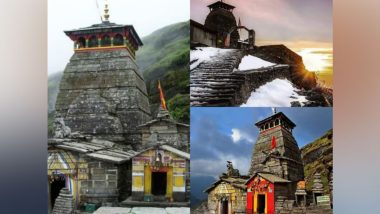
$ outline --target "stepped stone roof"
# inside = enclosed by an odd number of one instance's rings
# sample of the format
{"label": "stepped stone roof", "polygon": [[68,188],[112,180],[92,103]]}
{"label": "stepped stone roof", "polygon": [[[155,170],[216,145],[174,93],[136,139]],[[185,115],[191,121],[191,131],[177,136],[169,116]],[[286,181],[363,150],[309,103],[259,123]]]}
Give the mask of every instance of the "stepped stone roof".
{"label": "stepped stone roof", "polygon": [[[62,141],[53,143],[56,148],[82,153],[89,157],[100,160],[113,163],[120,164],[131,159],[133,157],[139,153],[131,149],[124,148],[124,149],[109,141],[99,140],[92,140],[91,142],[81,141],[75,141],[68,139],[67,141],[63,140]],[[50,141],[49,144],[53,144]]]}

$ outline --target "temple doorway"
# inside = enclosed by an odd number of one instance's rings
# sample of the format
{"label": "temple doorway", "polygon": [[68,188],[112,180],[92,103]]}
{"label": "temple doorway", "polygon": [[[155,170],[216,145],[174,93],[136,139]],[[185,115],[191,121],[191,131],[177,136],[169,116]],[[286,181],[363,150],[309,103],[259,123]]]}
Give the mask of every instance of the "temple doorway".
{"label": "temple doorway", "polygon": [[228,201],[226,200],[222,200],[221,203],[221,214],[228,214],[229,213],[228,210]]}
{"label": "temple doorway", "polygon": [[59,176],[58,178],[53,180],[50,185],[50,192],[51,206],[53,209],[55,201],[58,196],[59,196],[60,190],[66,186],[66,180],[64,176]]}
{"label": "temple doorway", "polygon": [[167,173],[165,172],[152,172],[152,194],[156,196],[164,196],[166,195],[167,183]]}
{"label": "temple doorway", "polygon": [[265,206],[266,204],[265,195],[261,194],[259,194],[258,197],[257,201],[258,200],[257,212],[261,214],[265,213]]}

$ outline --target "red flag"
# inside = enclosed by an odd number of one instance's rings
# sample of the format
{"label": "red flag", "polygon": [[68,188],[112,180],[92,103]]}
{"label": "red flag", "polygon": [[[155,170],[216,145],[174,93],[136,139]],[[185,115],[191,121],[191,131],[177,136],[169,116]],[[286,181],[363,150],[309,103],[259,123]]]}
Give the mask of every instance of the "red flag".
{"label": "red flag", "polygon": [[160,97],[161,105],[163,109],[167,110],[166,104],[163,91],[161,87],[160,81],[158,79],[158,88],[160,95]]}
{"label": "red flag", "polygon": [[276,139],[273,135],[272,137],[271,148],[272,150],[276,148]]}

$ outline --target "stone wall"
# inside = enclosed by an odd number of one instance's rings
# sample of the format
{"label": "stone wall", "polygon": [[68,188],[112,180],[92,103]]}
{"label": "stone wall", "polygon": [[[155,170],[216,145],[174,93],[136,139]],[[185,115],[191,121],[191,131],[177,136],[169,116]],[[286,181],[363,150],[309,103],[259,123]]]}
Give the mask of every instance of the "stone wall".
{"label": "stone wall", "polygon": [[[280,126],[278,126],[264,133],[260,134],[256,143],[253,151],[251,163],[251,167],[249,172],[252,176],[255,171],[266,171],[271,172],[275,174],[280,177],[284,178],[288,180],[297,182],[304,179],[304,171],[302,162],[301,158],[301,154],[296,141],[290,132],[286,130]],[[280,155],[278,158],[269,158],[267,162],[263,164],[267,157],[263,152],[269,153],[271,149],[271,142],[272,136],[275,136],[277,145],[276,149]]]}
{"label": "stone wall", "polygon": [[150,119],[150,111],[148,98],[145,83],[142,76],[139,72],[136,64],[127,50],[119,49],[120,50],[103,51],[75,52],[66,67],[62,78],[56,104],[56,117],[60,117],[64,119],[66,125],[70,127],[72,132],[78,132],[95,136],[102,139],[134,145],[141,141],[140,136],[136,128],[137,126],[146,122]]}
{"label": "stone wall", "polygon": [[175,121],[170,122],[167,120],[158,120],[158,121],[146,126],[141,127],[142,137],[142,146],[146,148],[160,144],[164,144],[169,145],[176,148],[189,153],[189,126],[178,125]]}
{"label": "stone wall", "polygon": [[249,53],[260,58],[267,61],[278,64],[286,64],[290,65],[290,69],[291,77],[292,82],[301,88],[309,89],[313,88],[317,85],[315,73],[307,70],[304,65],[302,57],[293,51],[288,48],[284,45],[269,45],[257,47]]}
{"label": "stone wall", "polygon": [[191,42],[192,44],[196,44],[198,46],[202,45],[212,47],[216,47],[216,33],[206,29],[203,25],[192,20],[191,19],[190,26],[190,34]]}
{"label": "stone wall", "polygon": [[119,196],[125,196],[128,191],[127,187],[121,183],[121,185],[118,184],[119,176],[132,173],[124,166],[118,166],[114,164],[92,159],[86,157],[82,157],[80,161],[86,163],[87,167],[87,178],[82,178],[80,181],[80,202],[93,203],[99,205],[108,204],[112,204],[116,205],[118,202],[119,192],[124,194]]}
{"label": "stone wall", "polygon": [[208,195],[208,203],[207,205],[210,211],[210,213],[217,214],[219,213],[219,205],[222,198],[224,198],[229,201],[229,206],[232,206],[232,209],[234,213],[245,213],[246,211],[246,190],[244,189],[237,188],[226,182],[222,182],[212,190]]}
{"label": "stone wall", "polygon": [[250,96],[251,96],[251,92],[255,90],[266,83],[278,78],[283,79],[291,79],[291,75],[290,73],[289,66],[283,65],[285,66],[281,66],[263,69],[257,69],[250,72],[249,71],[239,72],[233,72],[235,73],[244,76],[244,82],[237,93],[235,93],[234,105],[240,105],[247,101]]}

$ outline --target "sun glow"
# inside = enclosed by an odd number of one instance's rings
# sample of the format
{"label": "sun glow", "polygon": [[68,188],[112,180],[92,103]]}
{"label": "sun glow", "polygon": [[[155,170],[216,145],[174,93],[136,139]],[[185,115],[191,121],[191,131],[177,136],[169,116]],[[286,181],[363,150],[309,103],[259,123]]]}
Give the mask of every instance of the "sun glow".
{"label": "sun glow", "polygon": [[332,49],[318,48],[305,48],[297,52],[303,59],[306,69],[319,73],[330,73],[332,72],[330,68],[332,67]]}

